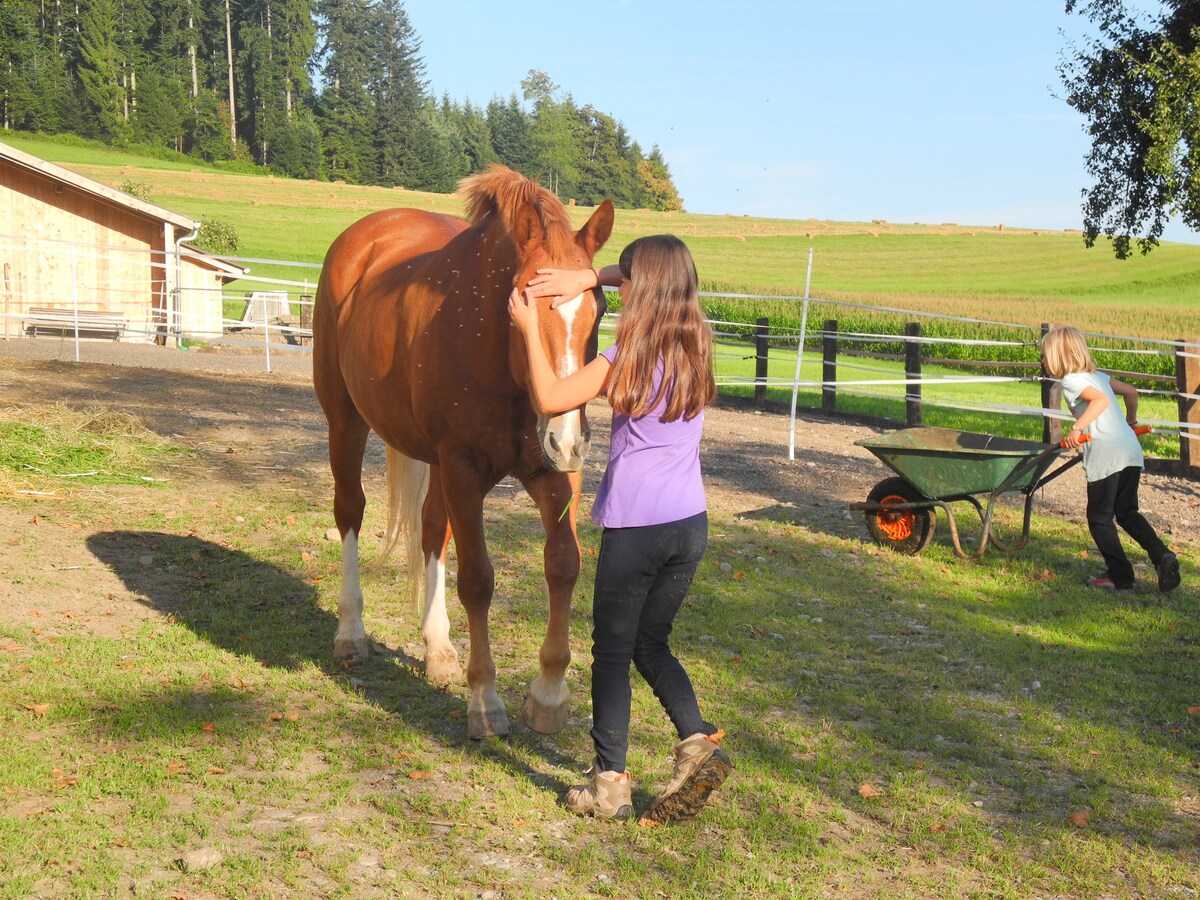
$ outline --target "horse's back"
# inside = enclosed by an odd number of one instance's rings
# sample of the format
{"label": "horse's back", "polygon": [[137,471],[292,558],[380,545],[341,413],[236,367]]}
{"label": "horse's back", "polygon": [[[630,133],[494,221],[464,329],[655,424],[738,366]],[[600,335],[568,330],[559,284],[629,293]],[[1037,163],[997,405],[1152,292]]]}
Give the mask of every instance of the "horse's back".
{"label": "horse's back", "polygon": [[336,306],[343,302],[356,285],[378,273],[421,255],[439,249],[470,224],[459,217],[408,208],[395,208],[373,213],[349,226],[331,245],[324,263],[319,291]]}

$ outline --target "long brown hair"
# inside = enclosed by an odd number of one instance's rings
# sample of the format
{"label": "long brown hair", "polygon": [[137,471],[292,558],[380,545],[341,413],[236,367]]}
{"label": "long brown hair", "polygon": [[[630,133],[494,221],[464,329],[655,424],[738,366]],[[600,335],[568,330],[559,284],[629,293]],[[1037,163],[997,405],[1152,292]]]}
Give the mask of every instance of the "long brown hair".
{"label": "long brown hair", "polygon": [[[712,370],[712,332],[703,318],[698,296],[698,278],[692,257],[684,242],[672,235],[652,235],[635,240],[624,249],[618,262],[623,277],[629,281],[615,335],[619,348],[607,381],[608,399],[614,411],[635,417],[651,412],[666,394],[666,407],[661,420],[693,419],[715,398],[716,388]],[[661,359],[664,374],[658,389],[651,395],[655,370]]]}

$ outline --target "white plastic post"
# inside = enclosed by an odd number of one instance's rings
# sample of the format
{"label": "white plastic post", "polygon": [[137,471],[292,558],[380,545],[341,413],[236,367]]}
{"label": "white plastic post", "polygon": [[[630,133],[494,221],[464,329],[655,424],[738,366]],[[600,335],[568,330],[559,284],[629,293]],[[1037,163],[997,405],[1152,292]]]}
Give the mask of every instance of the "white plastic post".
{"label": "white plastic post", "polygon": [[789,429],[789,437],[788,460],[795,460],[795,426],[797,402],[805,340],[813,258],[813,247],[809,247],[807,269],[802,308],[801,332],[798,346],[791,402]]}

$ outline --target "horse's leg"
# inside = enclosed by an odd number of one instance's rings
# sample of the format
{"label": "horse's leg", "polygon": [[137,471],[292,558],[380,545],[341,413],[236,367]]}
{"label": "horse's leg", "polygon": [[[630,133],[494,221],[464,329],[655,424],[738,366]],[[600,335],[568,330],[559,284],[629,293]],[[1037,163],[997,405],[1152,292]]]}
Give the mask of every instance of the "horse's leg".
{"label": "horse's leg", "polygon": [[525,486],[539,508],[546,537],[544,548],[544,570],[548,588],[549,604],[547,632],[539,653],[540,676],[531,683],[523,708],[523,718],[528,727],[540,733],[556,733],[565,726],[569,708],[569,692],[564,675],[570,661],[569,622],[573,591],[580,571],[581,559],[575,519],[582,479],[580,473],[547,473],[531,478]]}
{"label": "horse's leg", "polygon": [[[456,651],[449,638],[449,621],[446,602],[445,578],[447,550],[452,533],[449,526],[439,466],[432,466],[430,470],[430,482],[422,513],[422,545],[420,549],[425,565],[425,600],[422,631],[426,649],[426,679],[441,687],[462,680],[463,675]],[[415,547],[408,552],[417,552]]]}
{"label": "horse's leg", "polygon": [[364,603],[359,576],[359,544],[365,501],[361,478],[362,464],[369,428],[346,395],[344,403],[326,405],[326,414],[329,421],[329,447],[330,465],[334,480],[334,517],[341,537],[343,562],[342,581],[338,604],[338,626],[334,643],[335,654],[347,663],[364,662],[368,655],[368,645],[362,616]]}
{"label": "horse's leg", "polygon": [[509,735],[510,728],[504,706],[497,692],[495,667],[490,648],[488,614],[494,590],[494,569],[488,556],[483,527],[483,498],[494,483],[486,483],[467,458],[442,459],[441,476],[445,504],[456,547],[458,563],[458,594],[467,614],[470,642],[467,677],[470,694],[468,704],[467,733],[472,739]]}

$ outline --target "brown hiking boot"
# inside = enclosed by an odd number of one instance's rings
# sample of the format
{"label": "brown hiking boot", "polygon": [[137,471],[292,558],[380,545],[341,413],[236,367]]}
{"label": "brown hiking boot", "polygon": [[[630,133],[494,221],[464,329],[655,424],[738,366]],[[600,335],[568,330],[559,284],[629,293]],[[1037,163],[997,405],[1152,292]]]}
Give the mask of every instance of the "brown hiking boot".
{"label": "brown hiking boot", "polygon": [[580,815],[590,815],[602,818],[627,819],[633,815],[632,794],[632,778],[628,772],[598,771],[593,766],[594,776],[589,784],[568,790],[566,797],[566,805],[569,810]]}
{"label": "brown hiking boot", "polygon": [[704,808],[712,791],[720,787],[733,769],[730,756],[717,745],[725,732],[720,731],[714,735],[695,734],[677,744],[674,749],[676,760],[673,778],[638,822],[644,826],[681,822],[693,818]]}

